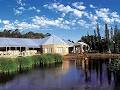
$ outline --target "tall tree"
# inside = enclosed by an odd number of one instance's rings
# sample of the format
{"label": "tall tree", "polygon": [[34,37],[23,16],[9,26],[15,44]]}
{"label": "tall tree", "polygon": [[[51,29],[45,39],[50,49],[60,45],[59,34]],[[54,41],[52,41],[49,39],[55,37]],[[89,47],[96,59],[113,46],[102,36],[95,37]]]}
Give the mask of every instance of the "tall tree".
{"label": "tall tree", "polygon": [[113,38],[113,28],[111,26],[111,33],[110,31],[111,37],[111,41]]}
{"label": "tall tree", "polygon": [[117,25],[115,25],[114,30],[114,34],[115,36],[118,32],[118,28]]}
{"label": "tall tree", "polygon": [[101,39],[100,31],[98,22],[96,26],[97,31],[97,35],[98,39]]}
{"label": "tall tree", "polygon": [[105,39],[108,40],[109,40],[109,31],[107,23],[105,23]]}
{"label": "tall tree", "polygon": [[109,51],[109,31],[107,23],[105,23],[105,41],[106,51]]}

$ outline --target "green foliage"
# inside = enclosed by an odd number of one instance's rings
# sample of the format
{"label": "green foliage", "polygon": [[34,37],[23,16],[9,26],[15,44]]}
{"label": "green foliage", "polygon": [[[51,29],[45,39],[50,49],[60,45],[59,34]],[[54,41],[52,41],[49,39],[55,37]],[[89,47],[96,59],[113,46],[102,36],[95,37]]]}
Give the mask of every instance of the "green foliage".
{"label": "green foliage", "polygon": [[62,62],[63,58],[61,55],[57,54],[45,54],[41,55],[36,55],[32,57],[34,61],[35,64],[41,64],[39,63],[46,64],[58,62]]}
{"label": "green foliage", "polygon": [[12,59],[8,58],[0,58],[0,74],[1,72],[4,73],[9,73],[7,72],[11,73],[15,72],[17,69],[17,64],[15,63],[14,62]]}
{"label": "green foliage", "polygon": [[63,56],[59,54],[53,54],[55,62],[62,62],[63,58]]}
{"label": "green foliage", "polygon": [[33,67],[33,65],[48,64],[55,63],[56,62],[57,63],[62,62],[63,58],[61,55],[57,54],[45,54],[41,55],[30,56],[24,57],[18,57],[14,59],[12,58],[0,58],[0,73],[6,73],[10,72],[11,73],[15,72],[20,69],[29,69]]}
{"label": "green foliage", "polygon": [[54,56],[51,54],[45,54],[43,55],[42,56],[42,57],[44,61],[44,63],[48,64],[49,63],[54,63],[55,61]]}
{"label": "green foliage", "polygon": [[29,57],[17,57],[16,60],[15,60],[18,66],[18,68],[26,69],[27,68],[31,68],[33,64],[33,60]]}
{"label": "green foliage", "polygon": [[109,70],[114,72],[119,71],[120,71],[120,60],[118,59],[114,59],[116,60],[112,60],[108,65]]}
{"label": "green foliage", "polygon": [[7,37],[20,38],[43,38],[51,35],[50,33],[42,34],[44,33],[40,33],[30,32],[32,31],[22,34],[24,33],[21,33],[18,29],[12,30],[5,30],[7,29],[3,30],[4,31],[0,32],[0,37]]}
{"label": "green foliage", "polygon": [[35,65],[39,65],[40,63],[41,55],[34,55],[35,56],[32,56],[34,66]]}

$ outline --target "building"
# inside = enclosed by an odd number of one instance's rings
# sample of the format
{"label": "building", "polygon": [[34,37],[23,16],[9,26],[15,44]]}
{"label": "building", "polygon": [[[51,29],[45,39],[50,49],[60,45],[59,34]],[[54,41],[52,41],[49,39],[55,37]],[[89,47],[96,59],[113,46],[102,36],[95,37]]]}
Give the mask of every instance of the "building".
{"label": "building", "polygon": [[[70,53],[70,50],[73,52],[74,43],[72,43],[68,41],[66,41],[54,35],[52,35],[45,38],[41,39],[34,39],[18,38],[5,38],[1,37],[0,40],[0,56],[14,56],[29,55],[27,56],[32,55],[46,53],[56,53],[60,54],[65,55]],[[71,47],[73,49],[70,49]],[[76,50],[75,48],[74,50]],[[76,44],[75,45],[76,47]],[[74,52],[75,54],[75,51]]]}

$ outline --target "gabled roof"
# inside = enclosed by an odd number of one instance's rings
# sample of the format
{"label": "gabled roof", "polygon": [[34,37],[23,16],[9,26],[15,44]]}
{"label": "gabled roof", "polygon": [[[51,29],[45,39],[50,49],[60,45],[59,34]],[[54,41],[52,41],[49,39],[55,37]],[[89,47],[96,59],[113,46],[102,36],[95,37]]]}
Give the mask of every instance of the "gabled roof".
{"label": "gabled roof", "polygon": [[42,45],[49,45],[52,44],[57,45],[61,44],[59,45],[63,44],[67,44],[67,45],[69,44],[65,42],[65,41],[58,37],[54,35],[52,35],[45,38],[41,39],[33,39],[19,38],[7,38],[1,37],[0,40],[0,47],[31,47],[38,48]]}
{"label": "gabled roof", "polygon": [[42,45],[46,45],[53,44],[57,45],[62,44],[67,44],[65,41],[58,37],[54,35],[52,35],[47,37],[43,39],[42,40]]}

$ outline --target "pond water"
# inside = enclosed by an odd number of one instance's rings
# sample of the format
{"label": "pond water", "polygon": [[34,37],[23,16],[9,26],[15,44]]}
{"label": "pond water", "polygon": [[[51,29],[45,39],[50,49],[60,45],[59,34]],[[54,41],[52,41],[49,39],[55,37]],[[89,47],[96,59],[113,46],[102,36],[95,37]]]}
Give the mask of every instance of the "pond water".
{"label": "pond water", "polygon": [[16,74],[18,75],[6,76],[0,76],[0,90],[120,90],[120,79],[112,74],[107,68],[107,63],[109,63],[109,60],[102,60],[98,59],[100,60],[88,60],[70,61],[64,61],[63,64],[51,66],[44,68],[36,68],[27,72]]}

